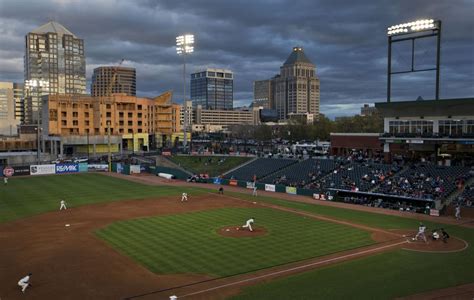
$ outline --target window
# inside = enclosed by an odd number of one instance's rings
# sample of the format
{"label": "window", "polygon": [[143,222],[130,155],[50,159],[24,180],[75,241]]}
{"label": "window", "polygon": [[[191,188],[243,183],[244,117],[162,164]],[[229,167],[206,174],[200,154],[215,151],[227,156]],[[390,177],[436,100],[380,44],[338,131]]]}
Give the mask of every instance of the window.
{"label": "window", "polygon": [[89,118],[89,112],[85,112],[84,114],[85,118]]}
{"label": "window", "polygon": [[78,126],[78,121],[77,120],[73,120],[73,126]]}
{"label": "window", "polygon": [[111,118],[111,112],[106,112],[106,116],[107,118]]}
{"label": "window", "polygon": [[61,123],[62,126],[67,126],[67,121],[66,120],[62,120]]}
{"label": "window", "polygon": [[61,117],[66,118],[67,116],[67,112],[61,112]]}
{"label": "window", "polygon": [[128,118],[132,118],[133,117],[133,113],[129,112],[128,114]]}
{"label": "window", "polygon": [[76,118],[78,117],[78,112],[73,112],[73,117]]}
{"label": "window", "polygon": [[133,126],[133,121],[128,121],[128,126]]}

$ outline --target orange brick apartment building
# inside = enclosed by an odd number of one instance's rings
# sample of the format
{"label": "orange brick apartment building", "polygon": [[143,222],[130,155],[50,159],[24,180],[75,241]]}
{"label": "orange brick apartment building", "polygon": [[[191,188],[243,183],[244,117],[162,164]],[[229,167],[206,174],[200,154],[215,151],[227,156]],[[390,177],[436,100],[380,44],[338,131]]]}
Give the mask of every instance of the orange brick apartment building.
{"label": "orange brick apartment building", "polygon": [[53,154],[62,154],[63,148],[68,152],[79,153],[102,153],[108,151],[108,125],[110,128],[112,151],[117,152],[124,150],[147,150],[154,146],[158,147],[168,145],[172,142],[174,133],[180,132],[180,106],[171,102],[172,92],[167,92],[152,99],[146,98],[140,98],[123,94],[114,94],[109,97],[94,97],[87,95],[48,95],[43,98],[42,121],[44,150],[49,150]]}

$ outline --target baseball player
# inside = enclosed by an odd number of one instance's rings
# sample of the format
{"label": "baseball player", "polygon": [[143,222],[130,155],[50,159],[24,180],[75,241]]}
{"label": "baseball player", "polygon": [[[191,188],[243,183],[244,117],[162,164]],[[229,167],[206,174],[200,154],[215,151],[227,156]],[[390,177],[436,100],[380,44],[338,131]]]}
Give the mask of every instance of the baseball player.
{"label": "baseball player", "polygon": [[421,223],[420,224],[420,225],[418,229],[418,232],[413,239],[414,240],[418,240],[418,236],[419,237],[421,236],[425,242],[426,244],[427,240],[427,239],[425,235],[426,226]]}
{"label": "baseball player", "polygon": [[32,273],[29,273],[29,274],[21,279],[20,280],[18,283],[18,285],[22,288],[22,292],[25,293],[26,288],[29,286],[30,286],[30,282],[29,282],[32,275]]}
{"label": "baseball player", "polygon": [[5,186],[8,182],[8,177],[4,176],[4,184]]}
{"label": "baseball player", "polygon": [[455,218],[458,220],[462,219],[461,218],[461,206],[458,204],[455,209]]}
{"label": "baseball player", "polygon": [[257,186],[254,184],[252,195],[255,196],[257,196]]}
{"label": "baseball player", "polygon": [[188,198],[187,193],[182,193],[182,195],[181,202],[188,201]]}
{"label": "baseball player", "polygon": [[241,227],[244,228],[248,228],[250,232],[251,231],[252,232],[253,230],[251,224],[253,224],[255,220],[254,219],[253,217],[246,221],[246,224]]}
{"label": "baseball player", "polygon": [[223,187],[220,187],[219,190],[219,194],[224,194],[224,190]]}
{"label": "baseball player", "polygon": [[64,209],[64,210],[68,210],[67,209],[66,205],[65,200],[61,200],[60,203],[60,211]]}

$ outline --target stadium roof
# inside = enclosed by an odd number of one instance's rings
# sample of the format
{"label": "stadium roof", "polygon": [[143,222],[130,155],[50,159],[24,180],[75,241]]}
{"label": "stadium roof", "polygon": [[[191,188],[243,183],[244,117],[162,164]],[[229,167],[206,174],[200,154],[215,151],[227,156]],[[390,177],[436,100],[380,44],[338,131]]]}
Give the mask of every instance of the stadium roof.
{"label": "stadium roof", "polygon": [[426,100],[393,102],[387,102],[375,103],[375,106],[383,117],[423,117],[447,116],[445,117],[454,116],[474,116],[474,98],[457,98],[456,99]]}
{"label": "stadium roof", "polygon": [[294,47],[292,52],[285,62],[284,65],[300,63],[311,64],[313,64],[306,56],[302,47]]}
{"label": "stadium roof", "polygon": [[56,22],[52,21],[49,22],[39,27],[32,31],[32,33],[45,34],[43,33],[53,32],[58,34],[59,35],[65,35],[63,34],[71,35],[77,38],[76,36],[62,25]]}

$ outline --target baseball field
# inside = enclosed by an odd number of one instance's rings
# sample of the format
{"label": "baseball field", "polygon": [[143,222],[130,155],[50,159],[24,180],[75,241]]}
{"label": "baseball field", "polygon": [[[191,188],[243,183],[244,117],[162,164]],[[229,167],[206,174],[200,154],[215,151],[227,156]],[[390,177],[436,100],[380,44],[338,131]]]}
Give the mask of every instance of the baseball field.
{"label": "baseball field", "polygon": [[[423,299],[430,295],[454,295],[460,299],[471,299],[473,295],[474,269],[474,230],[472,222],[442,225],[443,219],[423,218],[428,230],[443,227],[452,235],[447,244],[440,241],[418,242],[411,241],[420,220],[417,215],[390,215],[330,206],[320,202],[296,201],[289,194],[287,200],[265,193],[254,198],[244,189],[226,188],[225,195],[218,195],[215,186],[163,182],[155,177],[108,176],[103,174],[79,174],[12,178],[7,185],[0,186],[0,299],[19,299],[27,296],[33,299],[169,299],[170,295],[191,299],[389,299],[400,297]],[[29,272],[33,273],[31,286],[24,296],[17,285],[18,280]],[[241,227],[249,217],[255,219],[253,233]],[[69,208],[59,212],[59,204],[63,198]],[[188,192],[189,200],[182,203],[180,195]]]}

